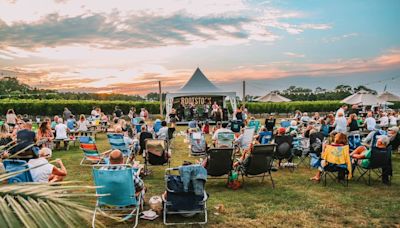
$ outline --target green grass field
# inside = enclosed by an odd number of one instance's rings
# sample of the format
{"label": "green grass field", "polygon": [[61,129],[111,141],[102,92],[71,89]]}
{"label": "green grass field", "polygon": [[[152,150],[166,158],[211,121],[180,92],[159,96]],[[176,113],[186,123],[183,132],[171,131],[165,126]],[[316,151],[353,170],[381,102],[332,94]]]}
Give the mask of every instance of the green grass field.
{"label": "green grass field", "polygon": [[[400,154],[395,154],[393,159],[394,167],[394,176],[391,186],[386,186],[378,182],[373,182],[372,186],[368,186],[363,182],[350,181],[348,188],[337,183],[330,181],[327,186],[309,181],[309,177],[314,175],[316,171],[305,167],[300,167],[291,172],[287,169],[282,169],[272,174],[277,188],[272,189],[271,184],[267,178],[261,184],[261,178],[246,179],[245,183],[240,189],[235,191],[225,187],[226,180],[218,179],[209,180],[206,185],[206,189],[210,196],[208,203],[209,222],[207,226],[214,227],[341,227],[400,227],[400,184],[398,171],[400,167]],[[70,151],[55,151],[52,158],[62,158],[68,170],[67,181],[82,181],[82,185],[93,185],[90,167],[78,166],[83,155],[78,146],[71,146]],[[152,196],[162,194],[164,190],[164,167],[151,167],[153,173],[144,179],[147,188],[146,201]],[[173,153],[172,166],[181,165],[183,161],[194,161],[196,159],[188,156],[188,147],[182,136],[177,136],[174,141],[172,148]],[[140,220],[139,227],[163,227],[162,216],[151,222]],[[99,134],[97,138],[97,146],[103,151],[110,148],[105,134]],[[114,227],[130,227],[130,223],[116,223],[110,220],[102,220],[106,225]],[[213,208],[218,204],[223,204],[226,210],[224,214],[215,215],[217,209]],[[84,204],[94,208],[95,202],[94,198]]]}

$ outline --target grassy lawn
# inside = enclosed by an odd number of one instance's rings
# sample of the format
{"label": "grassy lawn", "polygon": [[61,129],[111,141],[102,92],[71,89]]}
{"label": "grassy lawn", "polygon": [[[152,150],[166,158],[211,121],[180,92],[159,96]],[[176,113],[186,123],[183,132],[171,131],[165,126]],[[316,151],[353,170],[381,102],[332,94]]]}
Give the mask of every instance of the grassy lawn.
{"label": "grassy lawn", "polygon": [[[206,185],[207,192],[211,195],[208,201],[209,222],[207,226],[214,227],[314,227],[336,227],[341,226],[364,227],[400,227],[400,176],[397,172],[400,168],[400,154],[395,154],[393,159],[394,167],[394,175],[391,187],[385,186],[375,181],[372,186],[368,186],[363,182],[350,181],[348,188],[333,182],[328,182],[328,186],[311,182],[308,178],[315,174],[315,170],[304,167],[300,167],[291,172],[287,169],[282,169],[272,174],[277,187],[273,190],[267,177],[262,184],[260,178],[246,179],[245,184],[238,190],[234,191],[225,187],[226,180],[209,180]],[[83,155],[77,144],[68,151],[55,151],[52,158],[62,158],[68,170],[68,176],[67,181],[82,181],[82,185],[92,185],[91,167],[78,166]],[[153,173],[144,179],[147,188],[146,201],[152,196],[162,194],[164,190],[164,167],[151,167]],[[181,165],[183,161],[194,161],[196,159],[188,156],[188,147],[182,136],[178,136],[173,143],[173,153],[172,166]],[[163,227],[162,216],[151,222],[140,220],[139,227]],[[110,148],[105,133],[97,136],[97,145],[102,151]],[[110,221],[102,221],[107,225],[115,227],[130,227],[129,223],[114,223]],[[223,204],[226,210],[223,214],[215,215],[216,210],[214,207],[218,204]],[[91,199],[87,204],[94,208],[95,200]],[[356,173],[356,177],[360,174]]]}

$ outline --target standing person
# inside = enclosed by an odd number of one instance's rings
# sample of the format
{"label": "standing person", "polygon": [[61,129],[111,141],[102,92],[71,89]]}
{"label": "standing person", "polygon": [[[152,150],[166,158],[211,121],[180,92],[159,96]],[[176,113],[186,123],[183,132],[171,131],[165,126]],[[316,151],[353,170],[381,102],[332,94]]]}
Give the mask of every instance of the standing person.
{"label": "standing person", "polygon": [[344,113],[339,111],[338,116],[335,120],[335,121],[333,125],[334,128],[335,126],[335,131],[339,133],[346,133],[347,131],[347,121],[345,117],[344,118]]}
{"label": "standing person", "polygon": [[39,152],[39,158],[34,159],[30,159],[28,163],[29,168],[31,168],[30,173],[31,171],[32,178],[34,182],[48,183],[49,182],[59,182],[63,180],[66,176],[67,175],[67,171],[62,161],[63,160],[57,159],[56,161],[60,168],[58,168],[55,166],[49,163],[47,159],[51,158],[52,154],[52,153],[51,149],[47,148],[42,148]]}
{"label": "standing person", "polygon": [[43,147],[51,148],[54,137],[54,135],[50,126],[48,122],[42,122],[37,133],[37,139],[41,144],[42,148]]}
{"label": "standing person", "polygon": [[168,140],[168,129],[166,121],[162,121],[161,124],[162,127],[160,129],[156,134],[158,140],[159,139]]}
{"label": "standing person", "polygon": [[236,111],[235,112],[235,116],[237,120],[242,121],[243,121],[243,116],[241,107],[237,107]]}
{"label": "standing person", "polygon": [[340,112],[344,114],[342,115],[345,116],[345,112],[347,111],[348,107],[348,106],[344,104],[344,105],[341,106],[336,112],[335,118],[336,120],[339,116],[339,114]]}
{"label": "standing person", "polygon": [[7,125],[13,128],[13,126],[14,128],[17,122],[17,117],[13,109],[9,109],[6,114],[6,121]]}
{"label": "standing person", "polygon": [[80,132],[84,132],[88,131],[89,122],[86,120],[85,115],[81,114],[78,122],[77,123],[77,131]]}
{"label": "standing person", "polygon": [[368,111],[367,118],[365,120],[364,125],[368,131],[374,131],[376,127],[376,121],[373,117],[373,113],[370,111],[369,113]]}
{"label": "standing person", "polygon": [[129,114],[128,112],[128,117],[131,119],[135,118],[137,116],[136,111],[136,109],[133,105],[130,109]]}
{"label": "standing person", "polygon": [[6,123],[2,122],[0,122],[0,146],[6,145],[12,141],[12,139],[11,135],[9,131],[9,127]]}
{"label": "standing person", "polygon": [[389,125],[389,119],[386,112],[382,112],[381,117],[379,120],[379,125],[381,128],[385,128],[386,129]]}
{"label": "standing person", "polygon": [[122,117],[123,113],[121,109],[120,110],[119,106],[115,106],[114,115],[115,117],[120,118]]}
{"label": "standing person", "polygon": [[72,114],[70,110],[66,107],[64,109],[63,116],[64,120],[66,120],[67,121],[70,117]]}

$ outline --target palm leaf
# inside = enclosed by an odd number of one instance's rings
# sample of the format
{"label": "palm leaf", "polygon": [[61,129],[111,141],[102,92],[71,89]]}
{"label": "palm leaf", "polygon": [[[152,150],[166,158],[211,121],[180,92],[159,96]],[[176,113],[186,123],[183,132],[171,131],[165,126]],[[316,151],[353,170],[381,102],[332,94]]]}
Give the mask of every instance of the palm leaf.
{"label": "palm leaf", "polygon": [[[81,186],[76,182],[60,182],[56,184],[38,183],[28,183],[0,185],[0,224],[4,227],[19,227],[23,226],[28,227],[78,227],[84,224],[90,224],[93,211],[87,207],[81,204],[82,196],[87,197],[93,197],[96,195],[91,191],[96,187],[88,186]],[[21,172],[8,173],[0,175],[0,180],[5,180]],[[104,225],[97,221],[98,226],[103,227]]]}

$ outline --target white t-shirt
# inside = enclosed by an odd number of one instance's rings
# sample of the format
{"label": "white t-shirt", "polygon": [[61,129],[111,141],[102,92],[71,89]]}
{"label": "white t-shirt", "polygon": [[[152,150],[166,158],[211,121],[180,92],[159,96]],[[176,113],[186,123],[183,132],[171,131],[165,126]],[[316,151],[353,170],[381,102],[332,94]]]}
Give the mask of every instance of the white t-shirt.
{"label": "white t-shirt", "polygon": [[77,122],[78,128],[77,130],[80,131],[88,131],[88,127],[87,127],[89,124],[87,120],[83,121],[84,122],[80,121]]}
{"label": "white t-shirt", "polygon": [[389,125],[392,126],[397,126],[397,118],[394,116],[389,116]]}
{"label": "white t-shirt", "polygon": [[376,121],[373,117],[369,117],[365,119],[366,127],[367,125],[367,130],[371,131],[374,130],[375,130],[376,125]]}
{"label": "white t-shirt", "polygon": [[28,163],[29,168],[35,167],[41,165],[43,166],[41,166],[30,170],[31,175],[34,182],[43,182],[47,183],[49,180],[50,175],[52,174],[53,168],[54,166],[51,164],[49,164],[46,158],[40,157],[41,158],[34,159],[30,159]]}
{"label": "white t-shirt", "polygon": [[341,133],[346,133],[347,131],[347,121],[345,117],[338,117],[340,118],[336,118],[335,121],[334,125],[335,127],[335,131]]}
{"label": "white t-shirt", "polygon": [[67,127],[66,125],[61,123],[60,125],[60,123],[55,126],[56,135],[56,139],[67,139]]}
{"label": "white t-shirt", "polygon": [[221,128],[217,130],[214,132],[214,134],[212,138],[213,140],[217,140],[218,138],[218,133],[223,132],[233,132],[229,129],[225,128]]}
{"label": "white t-shirt", "polygon": [[91,116],[95,117],[99,116],[99,114],[96,110],[92,110],[91,112]]}
{"label": "white t-shirt", "polygon": [[168,138],[168,127],[162,127],[156,134],[158,139],[160,139],[167,140]]}
{"label": "white t-shirt", "polygon": [[384,116],[380,118],[380,126],[385,127],[387,127],[389,124],[389,118],[386,116]]}
{"label": "white t-shirt", "polygon": [[15,114],[6,114],[6,120],[8,124],[12,123],[10,124],[16,124],[16,120],[17,118]]}

